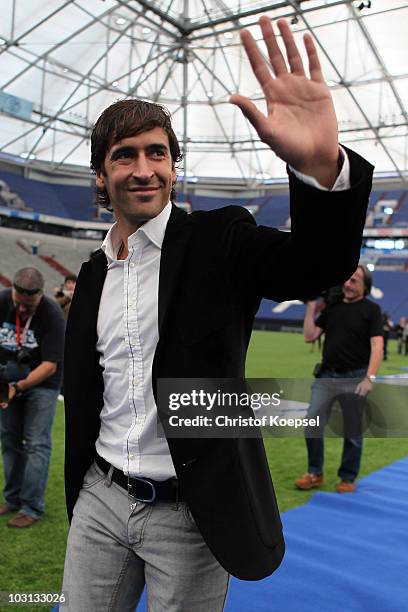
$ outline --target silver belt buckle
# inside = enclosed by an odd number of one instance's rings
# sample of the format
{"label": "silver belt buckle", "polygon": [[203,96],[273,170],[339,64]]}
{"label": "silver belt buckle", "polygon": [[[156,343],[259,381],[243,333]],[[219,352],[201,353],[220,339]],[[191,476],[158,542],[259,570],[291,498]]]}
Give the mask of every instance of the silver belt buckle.
{"label": "silver belt buckle", "polygon": [[150,481],[146,479],[138,477],[132,479],[140,481],[149,485],[150,485],[152,493],[151,498],[147,499],[138,497],[132,493],[132,485],[130,482],[129,476],[128,478],[128,493],[131,497],[137,501],[144,503],[152,503],[155,501],[156,497],[156,490],[154,484]]}

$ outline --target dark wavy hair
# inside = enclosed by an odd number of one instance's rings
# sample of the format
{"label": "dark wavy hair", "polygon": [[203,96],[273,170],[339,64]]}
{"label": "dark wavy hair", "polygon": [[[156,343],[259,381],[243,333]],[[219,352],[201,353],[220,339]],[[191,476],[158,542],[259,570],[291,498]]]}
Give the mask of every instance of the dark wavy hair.
{"label": "dark wavy hair", "polygon": [[[176,166],[182,159],[179,143],[171,125],[171,119],[169,111],[162,105],[137,99],[126,99],[117,102],[105,109],[98,119],[91,134],[91,169],[95,172],[101,172],[105,175],[104,161],[107,152],[112,145],[121,140],[158,127],[164,129],[168,136],[172,163]],[[107,190],[96,187],[95,203],[112,211],[111,204]],[[175,201],[176,193],[174,184],[170,195],[171,201]]]}
{"label": "dark wavy hair", "polygon": [[364,294],[365,296],[370,294],[371,292],[373,280],[372,279],[372,275],[366,265],[361,264],[360,263],[356,269],[360,268],[362,270],[363,274],[364,290]]}

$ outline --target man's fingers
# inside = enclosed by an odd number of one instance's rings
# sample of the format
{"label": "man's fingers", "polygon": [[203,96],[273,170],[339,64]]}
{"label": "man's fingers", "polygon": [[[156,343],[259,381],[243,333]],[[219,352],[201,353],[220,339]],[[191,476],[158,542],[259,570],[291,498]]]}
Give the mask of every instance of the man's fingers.
{"label": "man's fingers", "polygon": [[304,42],[308,57],[310,77],[314,81],[320,82],[324,82],[324,80],[318,55],[314,42],[310,34],[304,34]]}
{"label": "man's fingers", "polygon": [[243,43],[246,53],[255,76],[264,91],[270,81],[271,83],[272,77],[270,71],[251,33],[247,30],[243,30],[240,35],[242,43]]}
{"label": "man's fingers", "polygon": [[259,22],[262,32],[264,41],[266,45],[270,61],[274,72],[276,76],[287,73],[288,72],[285,60],[277,42],[270,19],[265,15],[260,18]]}
{"label": "man's fingers", "polygon": [[[253,71],[264,92],[270,95],[273,90],[270,86],[274,79],[268,66],[264,59],[252,34],[247,30],[241,30],[241,39]],[[259,22],[273,72],[277,77],[289,73],[286,61],[279,47],[270,19],[265,15],[260,18]],[[277,24],[284,43],[291,73],[300,76],[305,76],[303,62],[288,23],[285,19],[278,19]],[[310,34],[305,34],[304,42],[308,57],[310,75],[312,80],[324,82],[316,47]]]}
{"label": "man's fingers", "polygon": [[356,388],[355,391],[356,394],[360,396],[365,397],[368,393],[368,389],[367,391],[362,383],[359,383]]}
{"label": "man's fingers", "polygon": [[290,68],[292,73],[301,76],[305,76],[305,73],[302,60],[289,25],[287,21],[283,19],[279,19],[277,23],[280,32],[285,45],[286,52]]}
{"label": "man's fingers", "polygon": [[268,128],[268,123],[264,115],[256,106],[252,101],[245,97],[238,94],[235,94],[230,97],[229,102],[239,107],[245,116],[255,128],[261,138],[262,138],[261,134]]}

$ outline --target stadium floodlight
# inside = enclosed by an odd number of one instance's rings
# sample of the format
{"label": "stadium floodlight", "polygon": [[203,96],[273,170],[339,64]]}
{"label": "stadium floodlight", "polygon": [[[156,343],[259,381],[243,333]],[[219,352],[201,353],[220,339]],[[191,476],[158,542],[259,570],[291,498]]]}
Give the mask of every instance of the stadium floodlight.
{"label": "stadium floodlight", "polygon": [[395,241],[391,239],[376,239],[374,243],[374,248],[378,250],[393,250],[395,247]]}

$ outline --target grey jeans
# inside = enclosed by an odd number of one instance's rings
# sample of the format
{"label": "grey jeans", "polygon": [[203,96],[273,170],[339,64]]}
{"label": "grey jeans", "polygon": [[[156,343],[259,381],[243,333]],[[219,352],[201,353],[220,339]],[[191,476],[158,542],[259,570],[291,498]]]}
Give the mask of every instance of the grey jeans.
{"label": "grey jeans", "polygon": [[152,504],[136,503],[94,463],[86,474],[81,492],[74,509],[74,514],[68,538],[62,591],[67,596],[67,603],[60,606],[61,611],[68,612],[134,612],[146,583],[148,612],[221,612],[224,608],[230,576],[219,564],[206,545],[185,503],[176,504],[161,502]]}

